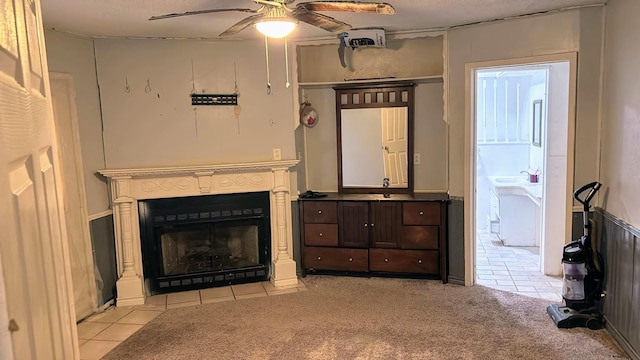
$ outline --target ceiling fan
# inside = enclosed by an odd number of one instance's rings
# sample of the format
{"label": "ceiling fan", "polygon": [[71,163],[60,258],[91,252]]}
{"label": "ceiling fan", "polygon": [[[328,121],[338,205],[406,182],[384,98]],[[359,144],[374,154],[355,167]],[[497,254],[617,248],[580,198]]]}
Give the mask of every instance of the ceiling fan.
{"label": "ceiling fan", "polygon": [[[301,21],[330,32],[343,32],[352,29],[351,25],[320,13],[316,11],[345,12],[383,14],[395,14],[395,10],[392,5],[382,2],[338,1],[316,1],[300,3],[293,7],[288,7],[296,0],[251,0],[261,6],[257,9],[237,8],[198,10],[154,16],[148,20],[155,20],[194,15],[222,12],[243,12],[256,14],[245,18],[234,24],[218,36],[222,37],[234,35],[252,25],[256,25],[259,31],[270,37],[283,37],[292,31],[297,21]],[[283,35],[276,34],[270,35],[260,29],[269,23],[283,25],[288,28],[288,32]]]}

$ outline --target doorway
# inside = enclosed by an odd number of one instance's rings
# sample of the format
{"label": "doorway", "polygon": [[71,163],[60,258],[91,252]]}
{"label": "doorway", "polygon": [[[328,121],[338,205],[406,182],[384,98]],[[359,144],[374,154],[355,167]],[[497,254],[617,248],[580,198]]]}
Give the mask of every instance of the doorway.
{"label": "doorway", "polygon": [[467,166],[469,185],[466,199],[465,216],[468,229],[465,252],[473,255],[468,258],[467,283],[483,285],[557,301],[561,301],[560,260],[562,248],[570,233],[571,191],[573,184],[573,105],[575,100],[575,56],[564,55],[468,64],[468,131],[470,142]]}

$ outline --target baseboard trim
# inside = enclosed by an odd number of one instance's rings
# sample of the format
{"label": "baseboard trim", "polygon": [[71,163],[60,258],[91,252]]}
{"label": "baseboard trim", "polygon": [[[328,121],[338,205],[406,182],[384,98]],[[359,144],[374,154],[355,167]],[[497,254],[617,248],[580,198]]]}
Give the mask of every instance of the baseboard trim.
{"label": "baseboard trim", "polygon": [[636,360],[640,360],[640,355],[631,345],[624,337],[608,320],[606,315],[604,315],[605,321],[605,327],[611,335],[623,349],[632,359]]}
{"label": "baseboard trim", "polygon": [[465,286],[465,283],[464,278],[461,278],[453,276],[448,276],[448,282],[452,284]]}

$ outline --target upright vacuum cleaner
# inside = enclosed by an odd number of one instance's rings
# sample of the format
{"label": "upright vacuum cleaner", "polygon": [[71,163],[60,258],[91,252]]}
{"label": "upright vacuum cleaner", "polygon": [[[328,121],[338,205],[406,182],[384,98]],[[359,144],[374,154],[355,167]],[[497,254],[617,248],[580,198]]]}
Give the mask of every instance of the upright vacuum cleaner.
{"label": "upright vacuum cleaner", "polygon": [[[594,330],[602,328],[603,324],[603,317],[600,310],[600,303],[604,295],[603,288],[604,274],[601,255],[597,250],[597,242],[591,237],[592,225],[588,218],[590,206],[589,202],[600,188],[602,184],[598,182],[592,182],[576,190],[573,195],[575,199],[583,205],[583,234],[579,239],[566,244],[563,248],[562,262],[563,266],[563,290],[562,295],[566,306],[561,306],[557,304],[552,304],[547,307],[547,312],[558,328],[587,327]],[[585,197],[581,199],[582,193],[587,193]]]}

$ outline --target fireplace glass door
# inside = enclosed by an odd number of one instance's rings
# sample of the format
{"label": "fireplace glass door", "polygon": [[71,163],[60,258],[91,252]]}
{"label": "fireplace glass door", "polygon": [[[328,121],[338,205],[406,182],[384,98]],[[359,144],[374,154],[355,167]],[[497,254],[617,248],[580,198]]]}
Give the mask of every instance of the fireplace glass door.
{"label": "fireplace glass door", "polygon": [[140,224],[145,282],[148,293],[153,294],[180,291],[249,282],[263,281],[267,279],[269,274],[271,254],[270,243],[269,194],[265,192],[250,193],[179,198],[146,200],[139,203]]}
{"label": "fireplace glass door", "polygon": [[191,225],[183,225],[160,228],[158,237],[160,244],[161,276],[172,276],[215,271],[223,271],[238,268],[254,267],[260,265],[259,250],[258,225],[245,220],[218,223]]}

